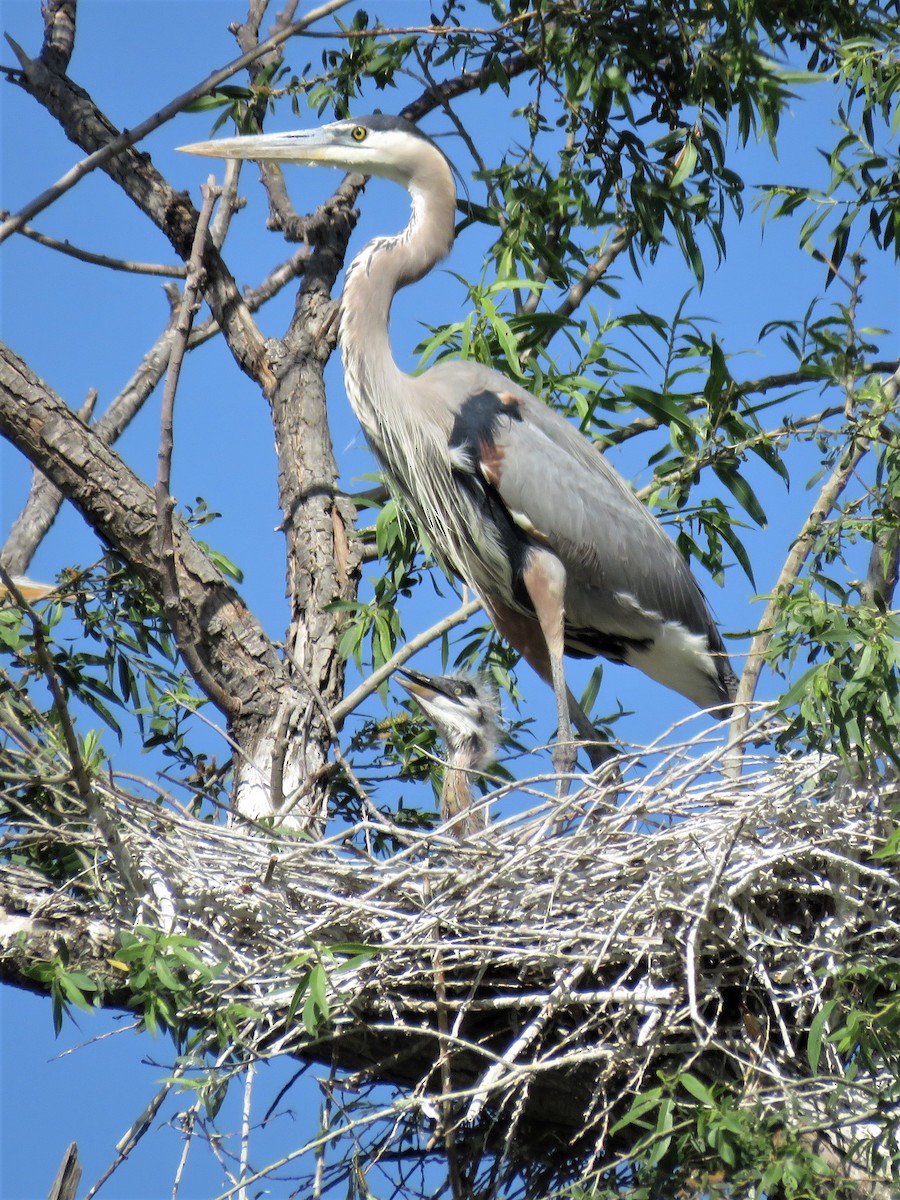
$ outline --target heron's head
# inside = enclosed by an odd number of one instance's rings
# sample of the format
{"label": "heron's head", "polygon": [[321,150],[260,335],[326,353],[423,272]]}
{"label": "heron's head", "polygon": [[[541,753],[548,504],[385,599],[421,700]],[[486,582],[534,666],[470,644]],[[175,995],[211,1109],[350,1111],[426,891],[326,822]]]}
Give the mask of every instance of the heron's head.
{"label": "heron's head", "polygon": [[424,181],[424,174],[445,173],[453,190],[452,173],[445,157],[435,144],[412,123],[400,117],[377,114],[353,120],[342,120],[313,129],[223,138],[179,147],[182,152],[213,157],[331,166],[357,173],[385,177],[406,186]]}
{"label": "heron's head", "polygon": [[478,768],[487,767],[495,758],[500,738],[499,709],[495,694],[486,684],[470,675],[430,676],[405,668],[398,671],[400,685],[413,695],[446,745],[451,762],[464,755],[467,760],[463,765]]}

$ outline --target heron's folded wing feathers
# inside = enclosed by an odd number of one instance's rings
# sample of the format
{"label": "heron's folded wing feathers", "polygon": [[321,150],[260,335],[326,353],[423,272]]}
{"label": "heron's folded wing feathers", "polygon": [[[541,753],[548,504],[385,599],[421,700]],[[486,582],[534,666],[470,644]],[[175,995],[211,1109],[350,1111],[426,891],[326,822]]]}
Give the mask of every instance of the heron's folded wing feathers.
{"label": "heron's folded wing feathers", "polygon": [[568,574],[567,605],[569,619],[576,624],[597,619],[597,606],[607,598],[616,598],[612,608],[627,611],[630,628],[641,611],[676,622],[695,632],[707,632],[713,625],[703,595],[678,549],[626,483],[606,461],[601,452],[564,419],[526,392],[515,392],[518,417],[499,422],[488,469],[499,496],[516,520],[532,526],[535,537],[554,551],[563,562]]}

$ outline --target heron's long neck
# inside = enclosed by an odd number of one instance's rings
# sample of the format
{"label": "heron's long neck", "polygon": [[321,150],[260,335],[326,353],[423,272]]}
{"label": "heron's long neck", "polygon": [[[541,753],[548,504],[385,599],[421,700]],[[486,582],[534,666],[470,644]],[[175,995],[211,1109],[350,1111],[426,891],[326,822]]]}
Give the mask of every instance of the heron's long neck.
{"label": "heron's long neck", "polygon": [[473,801],[470,771],[477,768],[480,762],[480,757],[474,746],[468,745],[454,751],[446,768],[441,792],[441,813],[443,820],[447,821],[461,813],[468,813],[467,817],[460,819],[454,827],[454,832],[458,837],[485,827],[485,813],[480,809],[472,809]]}
{"label": "heron's long neck", "polygon": [[340,336],[348,397],[369,438],[380,443],[379,429],[380,422],[390,419],[390,400],[402,401],[404,375],[395,364],[389,341],[389,318],[392,299],[399,289],[422,278],[439,261],[444,258],[452,246],[454,230],[455,192],[449,168],[442,162],[443,173],[437,168],[422,181],[417,180],[409,185],[413,208],[409,225],[398,235],[373,239],[348,268],[343,295]]}
{"label": "heron's long neck", "polygon": [[440,814],[446,822],[461,812],[469,812],[469,816],[461,823],[456,833],[467,833],[471,829],[484,827],[484,818],[472,813],[472,786],[467,769],[475,764],[458,762],[455,757],[448,764],[444,773],[444,784],[440,791]]}

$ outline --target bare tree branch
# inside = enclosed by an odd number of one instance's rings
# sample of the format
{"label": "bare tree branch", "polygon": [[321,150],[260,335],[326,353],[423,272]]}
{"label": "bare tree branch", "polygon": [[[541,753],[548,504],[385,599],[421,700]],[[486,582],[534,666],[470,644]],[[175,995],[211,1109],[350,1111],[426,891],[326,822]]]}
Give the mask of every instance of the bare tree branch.
{"label": "bare tree branch", "polygon": [[44,40],[40,57],[45,66],[61,74],[67,69],[74,47],[76,24],[76,0],[43,0],[42,9],[44,20]]}
{"label": "bare tree branch", "polygon": [[[90,430],[83,425],[59,397],[52,393],[8,347],[0,345],[0,432],[38,467],[72,502],[103,541],[121,550],[146,580],[153,593],[161,597],[161,565],[156,547],[154,498],[150,489]],[[183,603],[193,606],[202,635],[196,647],[228,695],[234,697],[229,710],[231,715],[260,696],[260,687],[276,684],[282,675],[277,653],[238,595],[179,521],[175,523],[175,540],[179,562],[179,588]]]}
{"label": "bare tree branch", "polygon": [[78,1150],[76,1142],[72,1142],[66,1150],[48,1196],[48,1200],[76,1200],[78,1184],[82,1173],[82,1169],[78,1161]]}
{"label": "bare tree branch", "polygon": [[84,1200],[91,1200],[126,1160],[142,1139],[151,1129],[158,1112],[169,1095],[178,1086],[178,1082],[188,1071],[188,1065],[184,1063],[176,1063],[170,1076],[157,1091],[144,1109],[128,1128],[117,1144],[115,1158],[84,1195]]}
{"label": "bare tree branch", "polygon": [[331,710],[330,719],[338,729],[346,717],[351,712],[370,695],[400,666],[416,653],[442,636],[451,629],[463,623],[480,610],[482,602],[476,598],[463,604],[456,610],[411,639],[376,670],[348,696]]}
{"label": "bare tree branch", "polygon": [[197,225],[183,296],[176,323],[161,406],[158,469],[155,491],[157,550],[162,568],[159,575],[164,610],[176,636],[180,652],[186,664],[206,695],[225,713],[233,712],[233,699],[212,675],[194,647],[198,634],[196,615],[189,607],[182,609],[173,525],[174,500],[171,494],[171,464],[174,445],[174,405],[180,371],[195,311],[199,307],[203,280],[203,258],[208,228],[218,190],[211,175],[202,189],[203,201]]}
{"label": "bare tree branch", "polygon": [[[82,162],[96,161],[166,236],[183,260],[189,259],[198,215],[184,192],[176,192],[156,170],[149,158],[129,147],[140,136],[137,129],[126,136],[119,133],[86,93],[64,76],[39,68],[19,49],[18,53],[25,63],[24,86],[57,120],[68,137],[93,154]],[[207,299],[237,361],[246,372],[267,390],[275,383],[263,339],[217,249],[208,243],[204,263],[207,273]]]}
{"label": "bare tree branch", "polygon": [[[137,415],[162,378],[168,363],[178,312],[177,306],[172,306],[166,329],[144,357],[128,384],[113,400],[93,427],[94,433],[108,444],[113,445]],[[22,511],[16,519],[0,552],[0,561],[12,575],[25,572],[43,538],[51,527],[63,500],[62,493],[36,471],[30,494]],[[280,265],[256,288],[247,289],[244,295],[249,309],[253,313],[304,271],[310,252],[305,246]],[[222,332],[213,317],[191,330],[187,348],[192,350]],[[94,406],[78,409],[78,417],[88,424]],[[221,210],[217,207],[216,218]]]}
{"label": "bare tree branch", "polygon": [[[184,266],[136,262],[111,257],[86,250],[41,233],[26,224],[18,232],[36,243],[83,262],[108,268],[122,272],[183,279],[186,273]],[[0,210],[0,220],[10,216],[8,210]]]}
{"label": "bare tree branch", "polygon": [[[351,0],[329,0],[223,68],[211,73],[206,79],[172,101],[155,114],[131,129],[116,136],[93,150],[54,185],[32,201],[0,227],[0,243],[38,213],[51,204],[91,171],[106,164],[111,157],[132,146],[175,116],[191,103],[208,93],[263,54],[320,20],[348,4]],[[18,57],[29,88],[35,94],[46,91],[47,64],[30,58],[7,34],[7,39]]]}
{"label": "bare tree branch", "polygon": [[[59,489],[36,468],[32,471],[32,478],[28,497],[22,510],[11,526],[6,542],[0,550],[0,565],[13,575],[23,575],[30,563],[36,549],[53,524],[64,498]],[[85,424],[89,424],[97,399],[97,391],[92,389],[75,415]]]}
{"label": "bare tree branch", "polygon": [[[578,307],[587,294],[603,276],[618,256],[628,247],[633,235],[633,230],[621,226],[616,229],[614,238],[580,278],[570,288],[564,299],[555,310],[557,316],[567,317]],[[545,342],[550,339],[551,334],[545,336]]]}
{"label": "bare tree branch", "polygon": [[758,624],[758,631],[753,638],[747,655],[736,695],[734,712],[729,733],[732,744],[739,744],[748,727],[750,716],[749,704],[753,699],[769,645],[772,639],[779,606],[792,589],[825,521],[855,472],[856,468],[869,449],[869,443],[863,439],[851,443],[821,489],[811,510],[786,559]]}

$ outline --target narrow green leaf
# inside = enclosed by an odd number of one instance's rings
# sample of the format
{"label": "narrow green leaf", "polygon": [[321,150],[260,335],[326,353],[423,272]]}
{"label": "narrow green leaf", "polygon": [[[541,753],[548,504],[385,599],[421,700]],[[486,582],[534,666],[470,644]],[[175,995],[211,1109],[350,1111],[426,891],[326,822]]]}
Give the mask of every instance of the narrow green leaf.
{"label": "narrow green leaf", "polygon": [[626,1114],[611,1128],[610,1133],[613,1134],[632,1124],[638,1124],[645,1128],[650,1128],[649,1124],[641,1118],[659,1107],[662,1099],[662,1089],[656,1088],[635,1097]]}
{"label": "narrow green leaf", "polygon": [[168,990],[173,991],[177,991],[181,990],[182,986],[164,958],[160,957],[154,961],[154,965],[157,977],[162,986]]}
{"label": "narrow green leaf", "polygon": [[711,1091],[708,1086],[704,1084],[695,1076],[689,1072],[685,1072],[678,1076],[678,1082],[693,1096],[704,1104],[710,1107],[715,1107],[715,1100]]}
{"label": "narrow green leaf", "polygon": [[822,1008],[816,1015],[811,1023],[806,1049],[807,1057],[812,1074],[817,1075],[820,1058],[822,1040],[826,1025],[829,1020],[837,1002],[836,997],[825,1003]]}
{"label": "narrow green leaf", "polygon": [[733,465],[713,464],[713,470],[716,476],[732,493],[740,505],[761,528],[765,528],[768,523],[766,515],[751,486]]}
{"label": "narrow green leaf", "polygon": [[310,984],[310,994],[324,1019],[327,1020],[329,1015],[329,1005],[327,997],[327,976],[324,968],[321,963],[316,965],[311,973]]}
{"label": "narrow green leaf", "polygon": [[669,187],[674,190],[679,187],[692,173],[697,161],[698,151],[692,139],[688,139],[682,150],[679,164],[669,183]]}
{"label": "narrow green leaf", "polygon": [[288,1009],[287,1018],[287,1024],[290,1025],[294,1020],[297,1010],[307,991],[309,986],[309,975],[306,975],[297,986]]}

